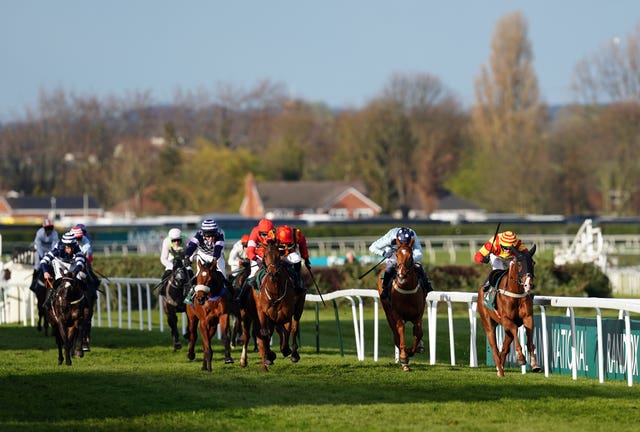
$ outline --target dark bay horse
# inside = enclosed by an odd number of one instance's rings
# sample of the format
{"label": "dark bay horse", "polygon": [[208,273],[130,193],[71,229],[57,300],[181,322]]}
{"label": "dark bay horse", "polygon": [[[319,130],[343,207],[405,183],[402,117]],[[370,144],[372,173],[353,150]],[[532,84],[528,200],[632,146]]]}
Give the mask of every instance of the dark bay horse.
{"label": "dark bay horse", "polygon": [[191,283],[187,269],[184,265],[184,251],[172,251],[173,261],[173,269],[165,284],[162,287],[160,293],[163,310],[167,318],[167,322],[170,328],[173,341],[174,352],[181,349],[180,336],[178,329],[178,313],[186,312],[186,306],[183,302],[187,293],[191,287]]}
{"label": "dark bay horse", "polygon": [[226,289],[225,278],[217,269],[215,264],[204,262],[201,257],[197,257],[197,270],[195,294],[192,305],[186,307],[189,320],[189,340],[187,357],[192,361],[195,357],[194,347],[197,338],[198,324],[203,342],[203,360],[202,369],[211,372],[212,355],[211,340],[220,325],[221,339],[224,347],[225,363],[234,363],[231,356],[230,339],[228,326],[231,309],[231,293]]}
{"label": "dark bay horse", "polygon": [[[534,328],[533,305],[531,291],[534,287],[534,263],[532,258],[537,247],[534,245],[531,250],[522,252],[514,250],[514,255],[509,264],[509,269],[498,279],[495,309],[487,306],[484,301],[484,293],[481,287],[478,292],[477,309],[491,348],[498,376],[503,378],[505,361],[510,349],[510,345],[514,340],[517,354],[517,361],[519,365],[525,365],[526,361],[517,334],[518,328],[524,324],[527,341],[527,349],[529,353],[532,371],[537,373],[541,370],[535,359],[533,337]],[[500,324],[504,329],[504,339],[501,351],[497,350],[496,328]]]}
{"label": "dark bay horse", "polygon": [[[276,328],[280,336],[280,350],[284,357],[291,355],[291,361],[295,363],[299,361],[298,345],[297,338],[299,330],[299,323],[304,307],[306,293],[296,294],[295,289],[295,284],[281,259],[278,241],[270,238],[264,246],[264,258],[265,274],[262,280],[259,292],[252,292],[256,306],[257,316],[260,326],[258,343],[262,361],[262,371],[268,371],[267,366],[273,361],[275,357],[269,348],[269,344],[274,330]],[[290,337],[292,344],[288,345]]]}
{"label": "dark bay horse", "polygon": [[83,283],[74,277],[66,275],[54,281],[54,287],[51,286],[47,289],[55,289],[51,307],[48,311],[48,318],[52,327],[52,332],[55,337],[58,349],[58,364],[61,365],[64,359],[67,366],[72,364],[71,358],[77,345],[76,356],[81,357],[84,355],[79,343],[77,344],[81,326],[84,319],[85,303],[85,296]]}
{"label": "dark bay horse", "polygon": [[[409,358],[415,354],[423,337],[422,321],[426,304],[426,296],[420,285],[413,258],[412,248],[414,239],[412,238],[409,244],[401,244],[396,252],[397,261],[395,275],[392,281],[389,298],[381,301],[386,317],[392,331],[395,345],[399,350],[399,358],[403,371],[410,371]],[[413,341],[411,348],[407,349],[405,337],[405,325],[408,322],[412,323]],[[378,277],[378,292],[382,294],[382,277]],[[380,274],[384,273],[384,268]]]}

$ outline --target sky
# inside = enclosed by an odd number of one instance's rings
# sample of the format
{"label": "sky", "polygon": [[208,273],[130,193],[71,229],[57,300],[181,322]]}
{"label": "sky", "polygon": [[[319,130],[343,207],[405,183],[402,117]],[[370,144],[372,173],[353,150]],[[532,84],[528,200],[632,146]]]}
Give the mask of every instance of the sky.
{"label": "sky", "polygon": [[571,102],[570,81],[575,64],[609,45],[614,38],[626,39],[640,24],[640,0],[421,0],[272,0],[268,1],[166,0],[0,0],[0,122],[23,117],[27,109],[37,109],[38,95],[61,89],[77,96],[120,97],[146,91],[159,103],[170,102],[177,92],[207,91],[212,94],[222,85],[247,90],[264,80],[284,84],[290,96],[339,108],[357,108],[379,95],[394,74],[428,73],[435,76],[468,107],[473,101],[473,83],[483,66],[489,63],[490,45],[498,21],[511,12],[520,11],[528,23],[536,73],[543,101],[554,106]]}

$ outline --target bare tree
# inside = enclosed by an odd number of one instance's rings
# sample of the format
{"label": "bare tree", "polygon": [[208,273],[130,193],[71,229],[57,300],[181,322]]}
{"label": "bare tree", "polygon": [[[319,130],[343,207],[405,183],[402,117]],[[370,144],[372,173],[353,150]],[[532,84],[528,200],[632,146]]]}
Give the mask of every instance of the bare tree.
{"label": "bare tree", "polygon": [[533,66],[533,54],[528,37],[527,23],[519,12],[513,12],[498,21],[491,45],[492,49],[488,66],[483,66],[475,84],[475,94],[476,100],[471,112],[470,138],[472,142],[473,162],[468,168],[473,172],[466,174],[471,178],[486,179],[476,187],[475,196],[480,198],[487,209],[495,211],[506,211],[523,213],[544,211],[546,190],[544,180],[548,178],[548,152],[543,133],[547,123],[546,107],[541,104],[536,75]]}

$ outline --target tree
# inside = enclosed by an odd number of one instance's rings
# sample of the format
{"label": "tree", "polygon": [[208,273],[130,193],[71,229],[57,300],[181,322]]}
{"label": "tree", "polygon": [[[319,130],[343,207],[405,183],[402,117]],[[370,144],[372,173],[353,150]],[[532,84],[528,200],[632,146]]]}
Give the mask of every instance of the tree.
{"label": "tree", "polygon": [[627,36],[625,42],[615,37],[611,42],[578,63],[575,68],[572,83],[572,90],[577,103],[570,110],[576,124],[576,131],[584,131],[584,140],[580,144],[583,151],[593,157],[592,169],[588,171],[582,181],[587,192],[599,195],[600,210],[608,214],[617,215],[637,215],[640,210],[640,192],[637,185],[640,181],[640,163],[636,156],[640,141],[640,23],[634,31]]}
{"label": "tree", "polygon": [[483,66],[475,84],[475,103],[471,112],[470,137],[472,145],[469,150],[473,155],[465,157],[465,169],[459,174],[457,182],[468,185],[474,184],[473,195],[466,198],[480,199],[487,210],[525,213],[545,211],[545,197],[548,192],[544,182],[549,178],[548,167],[548,151],[543,132],[547,125],[546,107],[541,104],[536,75],[533,68],[533,55],[527,33],[527,23],[519,12],[514,12],[499,20],[491,44],[492,50],[488,66]]}

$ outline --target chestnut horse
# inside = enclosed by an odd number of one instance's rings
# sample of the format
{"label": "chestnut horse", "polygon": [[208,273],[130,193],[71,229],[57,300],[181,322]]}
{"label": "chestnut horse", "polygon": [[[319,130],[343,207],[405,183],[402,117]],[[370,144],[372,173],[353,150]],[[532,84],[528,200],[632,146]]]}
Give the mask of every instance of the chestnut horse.
{"label": "chestnut horse", "polygon": [[[537,373],[541,370],[535,359],[533,337],[534,328],[533,305],[531,291],[534,287],[534,263],[532,258],[535,253],[536,248],[534,244],[530,251],[521,252],[517,250],[513,250],[514,255],[509,264],[509,269],[502,272],[497,283],[496,305],[493,310],[484,303],[484,291],[480,288],[478,292],[477,310],[486,333],[496,367],[498,376],[503,378],[505,361],[510,349],[510,345],[514,340],[517,354],[517,361],[519,365],[525,365],[526,361],[517,334],[518,328],[524,324],[527,341],[527,349],[529,353],[532,371]],[[504,332],[504,339],[501,351],[497,350],[496,329],[497,325],[502,325]]]}
{"label": "chestnut horse", "polygon": [[[280,350],[284,357],[291,355],[291,362],[299,362],[298,343],[299,322],[303,311],[306,297],[306,293],[296,293],[295,284],[281,259],[278,241],[274,239],[268,239],[264,245],[264,260],[265,272],[259,291],[252,290],[260,327],[258,343],[262,361],[262,371],[268,371],[267,367],[276,357],[270,349],[269,344],[275,328],[280,336]],[[243,336],[245,342],[248,336],[245,332]],[[292,339],[290,346],[288,341]],[[242,351],[245,352],[246,345]]]}
{"label": "chestnut horse", "polygon": [[[392,331],[395,346],[399,349],[399,360],[404,371],[410,371],[409,360],[417,351],[423,336],[422,322],[426,304],[426,296],[420,285],[413,258],[412,247],[414,241],[413,237],[409,244],[401,244],[396,251],[396,257],[397,263],[394,277],[391,284],[390,294],[388,298],[381,301],[386,317]],[[411,348],[407,349],[405,334],[405,325],[408,322],[412,323],[413,341]],[[378,293],[382,294],[382,280],[383,268],[378,279]]]}
{"label": "chestnut horse", "polygon": [[211,372],[212,355],[211,340],[216,332],[218,324],[220,325],[221,339],[224,347],[225,363],[234,363],[231,357],[230,338],[228,326],[231,309],[231,293],[226,289],[224,277],[217,269],[216,264],[204,262],[198,255],[195,295],[192,304],[186,307],[189,320],[189,340],[187,357],[192,361],[195,357],[194,347],[197,337],[198,324],[203,343],[203,360],[202,369]]}
{"label": "chestnut horse", "polygon": [[184,299],[190,287],[189,275],[187,269],[184,265],[184,252],[180,251],[171,251],[173,258],[173,270],[161,290],[160,294],[162,301],[163,310],[167,318],[167,322],[170,328],[173,341],[173,347],[174,353],[181,348],[180,337],[177,324],[178,320],[178,313],[186,312],[186,306],[184,303]]}
{"label": "chestnut horse", "polygon": [[[55,337],[58,349],[58,364],[61,365],[64,359],[67,366],[72,364],[71,357],[78,341],[80,332],[80,327],[84,318],[85,304],[85,297],[83,283],[74,277],[66,275],[54,281],[54,287],[50,286],[47,289],[55,289],[51,307],[48,311],[48,318],[52,328],[52,332]],[[79,357],[83,357],[83,352],[78,343],[76,354]]]}

